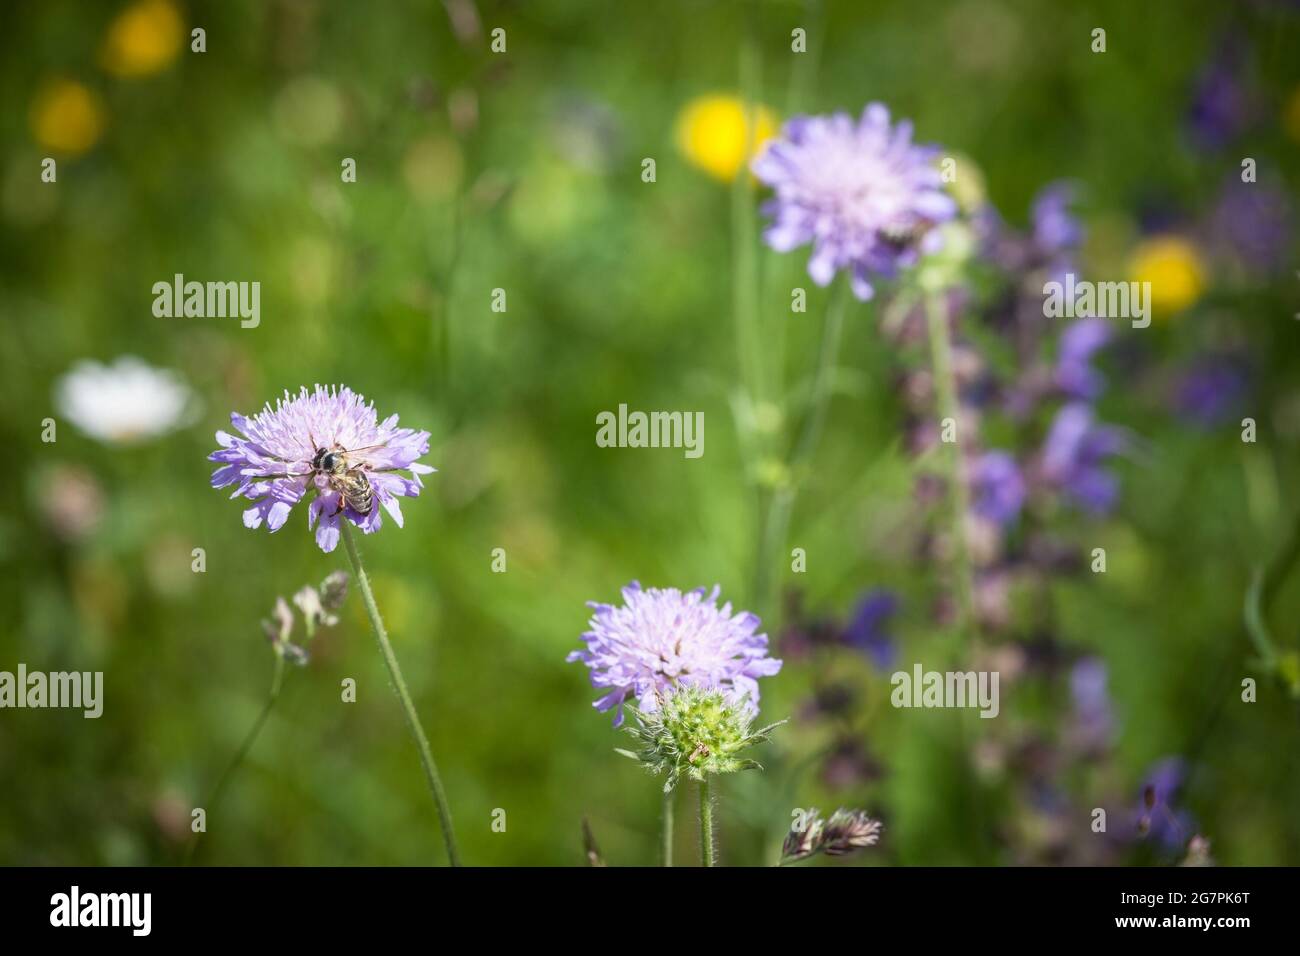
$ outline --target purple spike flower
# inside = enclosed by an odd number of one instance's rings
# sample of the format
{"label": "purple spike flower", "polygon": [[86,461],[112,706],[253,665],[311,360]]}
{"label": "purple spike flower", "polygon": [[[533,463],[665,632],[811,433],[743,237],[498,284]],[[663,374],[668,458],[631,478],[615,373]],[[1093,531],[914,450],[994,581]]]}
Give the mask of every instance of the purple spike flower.
{"label": "purple spike flower", "polygon": [[889,632],[890,621],[898,611],[899,599],[892,591],[878,588],[867,593],[860,602],[854,615],[843,635],[844,641],[868,656],[879,669],[884,670],[891,665],[895,652],[894,642]]}
{"label": "purple spike flower", "polygon": [[[339,517],[345,517],[367,534],[380,530],[382,505],[400,528],[403,522],[397,497],[418,495],[422,487],[420,476],[436,470],[416,460],[428,452],[430,432],[397,427],[397,414],[379,423],[375,407],[345,386],[327,388],[317,384],[313,393],[302,387],[296,396],[286,392],[273,409],[268,402],[260,413],[250,418],[232,412],[231,422],[239,434],[215,433],[220,448],[208,458],[221,464],[211,478],[214,489],[237,485],[231,498],[245,498],[255,503],[243,513],[244,526],[255,529],[265,523],[272,533],[284,525],[293,506],[314,490],[308,509],[308,528],[316,527],[315,539],[325,553],[336,548],[340,534]],[[365,476],[373,499],[368,513],[358,512],[331,483],[323,468],[313,466],[321,449],[347,453],[345,460],[351,473]],[[410,471],[411,479],[399,474]]]}
{"label": "purple spike flower", "polygon": [[1078,399],[1091,400],[1097,397],[1103,389],[1106,380],[1091,365],[1093,355],[1111,340],[1112,330],[1105,320],[1093,317],[1078,320],[1067,327],[1061,336],[1060,347],[1054,376],[1057,387],[1069,397]]}
{"label": "purple spike flower", "polygon": [[973,466],[971,477],[973,510],[979,515],[1004,527],[1015,522],[1019,516],[1026,498],[1026,485],[1018,465],[1011,455],[1002,451],[990,451],[980,456]]}
{"label": "purple spike flower", "polygon": [[640,710],[651,713],[658,708],[658,695],[679,684],[721,690],[737,703],[744,699],[748,710],[756,714],[759,695],[757,678],[777,674],[783,662],[768,657],[768,636],[756,633],[761,619],[747,611],[733,615],[731,603],[717,607],[718,586],[707,594],[704,587],[684,593],[676,589],[644,589],[635,580],[622,590],[622,606],[588,602],[594,613],[589,623],[590,630],[581,636],[588,648],[568,654],[568,662],[580,661],[590,668],[592,685],[609,691],[593,704],[601,712],[617,707],[615,727],[623,723],[622,703],[634,697]]}
{"label": "purple spike flower", "polygon": [[848,270],[854,294],[863,301],[873,296],[872,276],[892,277],[902,267],[914,264],[922,253],[936,250],[941,239],[932,226],[955,218],[957,203],[943,191],[941,174],[932,163],[938,149],[912,144],[912,125],[906,120],[891,126],[888,110],[878,102],[868,105],[857,123],[847,114],[793,117],[752,163],[755,177],[775,190],[775,198],[763,207],[773,219],[764,234],[767,244],[780,253],[808,244],[813,245],[807,271],[817,284],[825,287],[839,270]]}
{"label": "purple spike flower", "polygon": [[1196,78],[1187,115],[1187,126],[1195,145],[1208,150],[1221,149],[1243,134],[1253,121],[1258,108],[1243,69],[1248,52],[1240,35],[1229,35],[1206,63]]}
{"label": "purple spike flower", "polygon": [[1077,402],[1062,406],[1052,424],[1044,446],[1042,461],[1044,477],[1060,489],[1076,504],[1094,514],[1105,513],[1112,508],[1118,493],[1118,482],[1115,476],[1103,467],[1105,460],[1126,450],[1130,444],[1126,435],[1121,429],[1096,423],[1092,408],[1085,403]]}
{"label": "purple spike flower", "polygon": [[1073,249],[1081,243],[1083,238],[1083,227],[1069,209],[1075,198],[1076,188],[1071,182],[1054,182],[1042,189],[1034,199],[1031,212],[1033,233],[1032,240],[1039,253],[1047,259]]}
{"label": "purple spike flower", "polygon": [[1275,175],[1262,174],[1257,182],[1244,183],[1237,172],[1226,177],[1218,199],[1209,217],[1206,242],[1219,257],[1234,264],[1249,276],[1266,275],[1284,270],[1292,260],[1293,219],[1292,204],[1287,191],[1278,181]]}
{"label": "purple spike flower", "polygon": [[1139,805],[1135,813],[1138,835],[1154,839],[1169,851],[1185,846],[1195,831],[1195,823],[1190,814],[1174,806],[1188,774],[1186,763],[1180,757],[1172,756],[1164,758],[1148,769],[1141,792]]}
{"label": "purple spike flower", "polygon": [[1175,409],[1182,417],[1199,426],[1210,428],[1223,423],[1245,402],[1250,392],[1249,366],[1241,357],[1228,355],[1207,355],[1197,360],[1181,377],[1177,383],[1174,398]]}
{"label": "purple spike flower", "polygon": [[1109,743],[1115,725],[1108,688],[1108,670],[1104,661],[1096,657],[1087,657],[1078,661],[1071,669],[1069,679],[1073,711],[1074,734],[1079,746],[1088,751],[1103,751]]}

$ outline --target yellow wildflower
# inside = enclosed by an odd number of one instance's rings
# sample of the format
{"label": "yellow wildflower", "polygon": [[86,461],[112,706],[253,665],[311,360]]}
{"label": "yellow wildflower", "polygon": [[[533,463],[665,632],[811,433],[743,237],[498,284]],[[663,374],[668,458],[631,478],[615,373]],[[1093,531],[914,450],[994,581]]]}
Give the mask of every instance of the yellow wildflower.
{"label": "yellow wildflower", "polygon": [[1197,249],[1184,238],[1170,235],[1152,237],[1138,245],[1131,256],[1129,267],[1132,280],[1151,283],[1151,305],[1154,317],[1158,318],[1171,316],[1185,310],[1200,298],[1205,286],[1205,269]]}
{"label": "yellow wildflower", "polygon": [[183,40],[184,26],[180,13],[172,0],[140,0],[122,11],[109,26],[101,52],[101,62],[108,71],[121,77],[140,77],[155,73],[169,66],[180,52]]}
{"label": "yellow wildflower", "polygon": [[81,83],[65,78],[59,78],[48,83],[36,94],[31,110],[30,119],[31,129],[38,143],[52,151],[68,155],[79,155],[89,149],[99,140],[105,125],[105,112],[99,96]]}
{"label": "yellow wildflower", "polygon": [[718,180],[729,181],[757,154],[764,143],[777,134],[777,120],[775,114],[765,106],[755,105],[750,112],[740,98],[727,94],[709,94],[690,101],[679,115],[676,135],[679,148],[690,162]]}

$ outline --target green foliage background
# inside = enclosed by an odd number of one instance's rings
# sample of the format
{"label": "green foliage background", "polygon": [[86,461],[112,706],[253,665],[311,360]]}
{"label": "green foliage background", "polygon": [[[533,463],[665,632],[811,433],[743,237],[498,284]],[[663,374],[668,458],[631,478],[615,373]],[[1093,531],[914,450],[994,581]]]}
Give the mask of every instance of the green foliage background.
{"label": "green foliage background", "polygon": [[[1279,119],[1300,78],[1300,20],[1281,3],[830,2],[479,3],[484,28],[507,29],[508,54],[456,42],[441,3],[185,3],[185,24],[206,27],[208,49],[146,79],[113,79],[95,65],[103,34],[120,3],[7,3],[0,29],[4,198],[0,250],[0,426],[8,477],[0,519],[0,668],[104,670],[107,700],[99,721],[64,711],[0,711],[0,863],[168,864],[182,859],[189,809],[211,785],[261,708],[273,665],[258,623],[275,601],[343,564],[314,546],[301,507],[277,535],[243,529],[237,505],[207,486],[214,430],[300,384],[343,382],[433,436],[427,493],[363,546],[392,635],[442,769],[467,861],[476,864],[581,864],[584,815],[611,864],[654,861],[659,801],[654,782],[612,749],[627,744],[592,707],[586,671],[563,661],[587,623],[586,600],[613,600],[626,581],[687,588],[716,583],[741,607],[751,606],[756,520],[731,421],[735,383],[729,191],[687,165],[672,144],[675,115],[696,94],[737,88],[738,46],[748,30],[758,47],[763,100],[781,112],[857,109],[876,98],[982,170],[990,200],[1016,225],[1043,184],[1066,177],[1084,183],[1093,267],[1121,267],[1146,202],[1198,212],[1246,154],[1294,178],[1296,148]],[[1121,728],[1109,786],[1134,807],[1143,769],[1167,753],[1195,759],[1185,805],[1224,864],[1300,863],[1298,714],[1283,685],[1254,670],[1240,612],[1251,569],[1273,553],[1294,508],[1300,416],[1295,283],[1226,288],[1214,276],[1200,305],[1150,333],[1151,355],[1175,363],[1228,326],[1257,358],[1252,403],[1260,441],[1244,446],[1235,423],[1209,434],[1177,423],[1143,374],[1113,368],[1104,414],[1144,436],[1145,453],[1121,464],[1123,503],[1112,519],[1067,527],[1076,542],[1109,549],[1109,573],[1064,579],[1053,592],[1061,640],[1103,655]],[[210,820],[197,860],[209,864],[428,864],[443,860],[433,808],[357,599],[295,672],[265,732]],[[885,816],[883,844],[850,864],[1012,863],[1006,840],[1028,812],[995,785],[974,816],[957,774],[955,721],[887,707],[888,678],[851,658],[832,664],[867,695],[860,723],[884,776],[835,792],[806,769],[827,739],[798,715],[813,665],[796,663],[763,684],[765,717],[797,716],[760,755],[770,769],[722,783],[723,861],[770,863],[794,806],[861,806]],[[811,557],[797,585],[808,608],[842,617],[866,587],[900,591],[903,661],[923,658],[940,577],[901,542],[915,509],[893,373],[913,358],[887,350],[872,306],[852,311],[842,364],[849,370],[790,535]],[[203,399],[198,421],[159,442],[106,448],[61,422],[55,445],[39,440],[56,379],[77,360],[130,353],[182,372]],[[1270,112],[1240,148],[1208,156],[1188,148],[1183,122],[1192,80],[1229,29],[1250,40],[1249,70]],[[108,128],[92,151],[60,163],[58,185],[42,185],[27,110],[49,75],[76,76],[104,96]],[[705,457],[595,447],[595,414],[625,401],[631,408],[703,410]],[[804,255],[763,255],[765,321],[787,323],[791,380],[810,369],[825,295],[804,278]],[[244,331],[233,319],[154,319],[150,287],[172,277],[261,281],[261,327]],[[105,491],[104,520],[74,543],[53,534],[38,502],[56,464],[89,468]],[[338,94],[343,118],[325,142],[305,142],[313,100],[284,98],[305,76]],[[1054,684],[1004,703],[1004,720],[1047,728],[1065,690]],[[1294,649],[1300,588],[1287,588],[1273,618],[1275,634]],[[693,860],[690,796],[679,809],[680,857]],[[458,130],[448,110],[472,91],[478,122]],[[808,27],[815,48],[801,60],[788,50],[793,27]],[[789,316],[789,287],[810,286],[808,314]],[[1259,703],[1238,702],[1241,677],[1260,679]],[[415,146],[429,180],[414,190],[407,169]],[[357,159],[358,182],[339,183],[341,157]],[[358,703],[339,703],[342,678],[357,678]],[[1088,51],[1093,26],[1108,29],[1107,53]],[[779,608],[757,608],[774,637],[782,628]],[[206,549],[207,573],[190,573],[191,548]],[[640,181],[644,156],[657,158],[657,183]],[[495,547],[507,549],[508,573],[490,573]],[[489,309],[496,287],[507,289],[508,312]],[[493,809],[507,810],[507,832],[491,831]]]}

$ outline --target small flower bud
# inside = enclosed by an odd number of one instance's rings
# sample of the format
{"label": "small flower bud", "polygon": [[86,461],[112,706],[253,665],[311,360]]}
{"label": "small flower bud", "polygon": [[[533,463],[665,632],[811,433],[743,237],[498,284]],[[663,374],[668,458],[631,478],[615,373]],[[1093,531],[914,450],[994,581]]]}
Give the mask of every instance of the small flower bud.
{"label": "small flower bud", "polygon": [[348,588],[348,574],[340,569],[328,575],[320,585],[320,601],[326,611],[336,611],[340,609],[346,599]]}
{"label": "small flower bud", "polygon": [[1210,839],[1198,834],[1192,837],[1187,846],[1187,854],[1181,865],[1186,867],[1209,866],[1215,866],[1211,853]]}
{"label": "small flower bud", "polygon": [[277,597],[271,619],[262,621],[263,628],[270,642],[277,650],[288,642],[293,630],[294,618],[287,602],[281,597]]}
{"label": "small flower bud", "polygon": [[305,586],[294,595],[293,601],[303,615],[307,633],[307,641],[313,637],[317,628],[321,626],[332,626],[338,622],[338,618],[328,612],[323,602],[324,594],[311,586]]}

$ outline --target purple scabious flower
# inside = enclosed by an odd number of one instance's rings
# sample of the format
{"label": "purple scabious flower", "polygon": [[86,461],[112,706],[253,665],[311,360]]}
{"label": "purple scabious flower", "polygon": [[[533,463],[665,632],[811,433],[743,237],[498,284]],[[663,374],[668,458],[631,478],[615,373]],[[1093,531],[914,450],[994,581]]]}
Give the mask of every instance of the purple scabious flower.
{"label": "purple scabious flower", "polygon": [[1105,320],[1093,317],[1081,319],[1068,326],[1062,334],[1054,376],[1055,384],[1063,393],[1071,398],[1087,400],[1095,399],[1104,388],[1105,379],[1091,364],[1093,356],[1111,340],[1112,330]]}
{"label": "purple scabious flower", "polygon": [[749,611],[733,615],[730,602],[718,607],[719,586],[708,593],[702,587],[686,593],[676,589],[643,589],[637,580],[622,589],[623,605],[587,602],[594,612],[582,639],[588,647],[568,654],[568,662],[580,661],[590,668],[592,685],[609,691],[593,704],[599,712],[618,708],[613,725],[623,724],[622,703],[634,697],[641,712],[655,712],[659,695],[678,685],[723,691],[735,704],[744,701],[747,710],[756,714],[759,697],[757,678],[777,674],[783,662],[768,656],[768,636],[756,633],[761,620]]}
{"label": "purple scabious flower", "polygon": [[813,245],[807,271],[817,284],[825,287],[839,270],[847,270],[854,294],[862,301],[873,297],[873,276],[893,277],[900,268],[914,264],[922,252],[936,251],[941,238],[931,227],[956,217],[957,203],[943,191],[941,174],[932,163],[938,149],[912,144],[912,126],[907,120],[891,125],[887,108],[877,102],[867,106],[858,122],[843,112],[827,116],[798,116],[785,123],[781,136],[769,142],[751,165],[757,178],[775,190],[775,197],[762,208],[772,219],[763,238],[777,252],[787,252],[806,244]]}
{"label": "purple scabious flower", "polygon": [[866,654],[878,668],[883,670],[891,666],[895,653],[894,641],[889,632],[890,621],[898,611],[899,600],[893,592],[878,588],[867,593],[860,602],[853,617],[844,632],[843,639],[847,644]]}
{"label": "purple scabious flower", "polygon": [[1002,451],[989,451],[977,458],[971,473],[972,508],[979,515],[1005,527],[1015,522],[1018,518],[1026,498],[1026,485],[1020,469],[1012,455]]}
{"label": "purple scabious flower", "polygon": [[[215,433],[220,448],[208,458],[221,464],[210,479],[214,488],[238,485],[231,497],[255,502],[243,514],[244,525],[252,530],[265,523],[272,533],[284,525],[293,506],[314,490],[308,509],[308,528],[316,527],[315,538],[322,551],[331,552],[338,544],[342,516],[369,535],[382,525],[380,504],[401,528],[403,521],[397,497],[418,495],[422,487],[420,476],[436,470],[416,460],[428,452],[430,432],[397,427],[397,414],[379,422],[375,408],[346,386],[316,387],[312,393],[303,386],[296,396],[286,392],[273,409],[268,402],[260,413],[250,418],[232,412],[230,421],[239,434]],[[322,450],[342,454],[350,478],[363,478],[370,490],[370,511],[363,513],[341,494],[334,479],[318,463]],[[410,471],[411,479],[399,474]]]}
{"label": "purple scabious flower", "polygon": [[1062,490],[1073,503],[1094,514],[1104,514],[1112,508],[1118,495],[1118,482],[1116,477],[1103,467],[1106,460],[1126,450],[1129,446],[1128,438],[1121,429],[1097,423],[1093,409],[1083,401],[1064,405],[1057,413],[1045,442],[1042,459],[1043,474],[1047,481]]}

